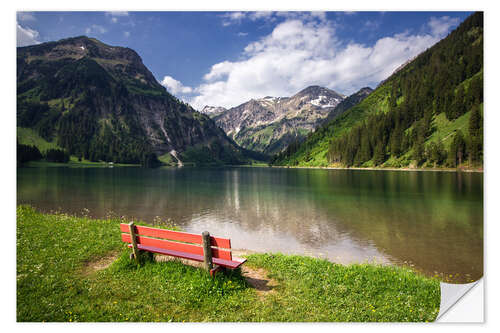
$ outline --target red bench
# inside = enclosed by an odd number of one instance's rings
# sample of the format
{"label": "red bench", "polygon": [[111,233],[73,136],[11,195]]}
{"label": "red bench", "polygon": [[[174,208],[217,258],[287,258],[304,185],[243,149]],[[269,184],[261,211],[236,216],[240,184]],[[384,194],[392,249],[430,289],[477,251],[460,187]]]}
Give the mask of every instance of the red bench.
{"label": "red bench", "polygon": [[128,247],[132,248],[134,259],[138,260],[139,251],[144,251],[192,260],[205,263],[205,267],[210,271],[210,275],[213,276],[214,272],[222,268],[236,269],[246,261],[246,259],[234,258],[232,256],[230,239],[215,237],[211,237],[207,231],[201,235],[142,226],[135,226],[132,222],[128,224],[120,224],[121,235],[124,242],[129,243]]}

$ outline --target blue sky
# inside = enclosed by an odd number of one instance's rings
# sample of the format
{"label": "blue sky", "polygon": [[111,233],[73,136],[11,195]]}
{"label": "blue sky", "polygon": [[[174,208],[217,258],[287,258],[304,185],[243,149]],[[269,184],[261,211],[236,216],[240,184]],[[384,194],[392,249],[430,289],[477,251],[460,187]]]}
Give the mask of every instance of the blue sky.
{"label": "blue sky", "polygon": [[170,92],[200,109],[205,105],[232,107],[251,99],[267,96],[290,96],[310,85],[318,84],[348,95],[365,86],[374,87],[393,72],[399,65],[423,51],[444,37],[471,13],[465,12],[218,12],[17,12],[17,46],[34,44],[82,35],[94,37],[110,45],[130,47],[137,52],[154,75]]}

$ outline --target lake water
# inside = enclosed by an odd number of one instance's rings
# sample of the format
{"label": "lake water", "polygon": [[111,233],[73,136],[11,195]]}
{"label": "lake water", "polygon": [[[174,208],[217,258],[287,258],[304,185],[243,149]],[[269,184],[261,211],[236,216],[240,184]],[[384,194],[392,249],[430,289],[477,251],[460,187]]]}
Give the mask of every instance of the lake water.
{"label": "lake water", "polygon": [[152,222],[159,217],[164,220],[170,219],[185,231],[197,233],[207,230],[213,235],[231,238],[233,248],[240,249],[312,255],[345,264],[364,261],[409,265],[429,276],[439,275],[452,282],[467,282],[480,278],[483,273],[483,173],[477,173],[291,169],[265,168],[166,168],[154,169],[132,168],[17,168],[17,202],[30,204],[44,212],[57,210],[77,215],[86,214],[94,217],[121,216]]}

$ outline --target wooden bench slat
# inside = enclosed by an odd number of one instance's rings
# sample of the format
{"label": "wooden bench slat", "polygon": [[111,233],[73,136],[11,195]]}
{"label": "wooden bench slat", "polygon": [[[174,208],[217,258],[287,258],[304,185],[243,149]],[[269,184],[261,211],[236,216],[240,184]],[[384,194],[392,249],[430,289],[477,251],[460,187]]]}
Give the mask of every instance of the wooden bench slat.
{"label": "wooden bench slat", "polygon": [[211,246],[219,247],[220,248],[231,249],[231,244],[230,239],[221,238],[219,237],[214,237],[212,236],[210,237],[211,241]]}
{"label": "wooden bench slat", "polygon": [[[145,236],[161,238],[189,243],[202,244],[202,236],[200,235],[189,233],[154,228],[142,226],[135,226],[135,230],[136,234]],[[211,246],[214,246],[222,248],[230,249],[231,247],[230,239],[215,237],[211,236]],[[129,232],[128,225],[123,223],[119,225],[121,231],[127,233]]]}
{"label": "wooden bench slat", "polygon": [[[138,244],[138,249],[156,253],[178,257],[186,259],[188,259],[201,262],[204,260],[203,255],[199,255],[173,250],[169,250],[151,246],[147,246],[140,244]],[[127,246],[131,247],[131,243]]]}
{"label": "wooden bench slat", "polygon": [[[203,248],[199,246],[189,244],[173,242],[166,240],[157,239],[136,235],[137,244],[138,244],[171,250],[185,252],[197,255],[203,255]],[[212,248],[212,254],[213,258],[218,258],[226,260],[232,260],[232,255],[230,251],[214,248]],[[131,239],[130,234],[122,233],[122,239],[124,242],[131,243]]]}
{"label": "wooden bench slat", "polygon": [[[140,244],[138,244],[138,249],[156,253],[161,254],[188,259],[196,261],[203,262],[204,260],[203,255],[198,255],[184,252],[180,251],[165,249],[152,246],[148,246]],[[246,262],[246,259],[238,259],[238,261],[230,260],[226,260],[218,258],[213,258],[213,263],[217,265],[229,268],[234,269]],[[131,247],[131,243],[127,246]]]}
{"label": "wooden bench slat", "polygon": [[[201,255],[203,256],[203,248],[199,246],[189,244],[173,242],[165,240],[150,238],[142,236],[136,235],[137,244],[138,244],[160,248],[178,251],[194,254]],[[122,239],[124,242],[131,243],[131,239],[130,234],[122,233]]]}
{"label": "wooden bench slat", "polygon": [[245,262],[246,262],[246,259],[239,259],[239,261],[231,260],[226,260],[218,258],[213,258],[213,263],[218,265],[233,269],[237,268]]}

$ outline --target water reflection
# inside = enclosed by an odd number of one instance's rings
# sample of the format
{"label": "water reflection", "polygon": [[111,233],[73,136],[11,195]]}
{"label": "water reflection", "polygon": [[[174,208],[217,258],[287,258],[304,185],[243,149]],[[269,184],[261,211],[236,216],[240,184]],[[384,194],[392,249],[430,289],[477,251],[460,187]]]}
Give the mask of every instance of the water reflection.
{"label": "water reflection", "polygon": [[171,219],[187,231],[196,232],[208,230],[215,235],[230,236],[234,247],[260,251],[276,251],[320,256],[342,263],[368,261],[389,262],[400,264],[407,262],[429,275],[440,274],[453,275],[455,281],[465,282],[483,275],[483,174],[431,172],[404,172],[337,170],[299,170],[260,168],[184,169],[159,169],[151,170],[136,168],[85,169],[49,168],[43,169],[27,168],[18,170],[18,202],[31,204],[45,211],[60,209],[66,212],[79,214],[86,207],[94,217],[103,217],[111,211],[121,215],[151,221],[157,216]]}

